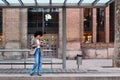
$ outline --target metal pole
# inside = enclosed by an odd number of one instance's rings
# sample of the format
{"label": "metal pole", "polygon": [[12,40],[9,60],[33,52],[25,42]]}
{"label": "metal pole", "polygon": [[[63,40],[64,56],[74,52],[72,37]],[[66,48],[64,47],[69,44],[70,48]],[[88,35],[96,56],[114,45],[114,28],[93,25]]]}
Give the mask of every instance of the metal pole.
{"label": "metal pole", "polygon": [[62,9],[62,32],[63,30],[62,35],[62,52],[63,64],[63,69],[67,68],[66,67],[66,8],[64,6]]}
{"label": "metal pole", "polygon": [[45,12],[44,14],[44,9],[43,7],[42,18],[42,32],[44,35],[45,25],[44,16]]}
{"label": "metal pole", "polygon": [[38,18],[38,8],[36,8],[37,11],[37,30],[39,30],[38,26],[39,27],[38,23],[39,25]]}

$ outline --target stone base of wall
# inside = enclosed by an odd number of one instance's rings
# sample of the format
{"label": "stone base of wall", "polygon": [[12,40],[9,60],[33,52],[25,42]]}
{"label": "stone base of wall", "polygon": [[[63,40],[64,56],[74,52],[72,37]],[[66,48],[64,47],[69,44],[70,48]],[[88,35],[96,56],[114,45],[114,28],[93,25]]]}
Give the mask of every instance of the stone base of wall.
{"label": "stone base of wall", "polygon": [[83,53],[79,50],[67,50],[66,53],[66,58],[69,59],[76,59],[77,54],[81,54]]}
{"label": "stone base of wall", "polygon": [[61,60],[62,56],[62,49],[60,48],[58,48],[58,58],[60,58]]}
{"label": "stone base of wall", "polygon": [[114,48],[104,48],[102,49],[82,49],[82,53],[84,56],[84,58],[91,59],[102,59],[109,58],[113,58],[114,52]]}
{"label": "stone base of wall", "polygon": [[[3,54],[3,58],[6,59],[20,59],[22,54],[19,52],[4,52]],[[5,48],[12,49],[19,49],[20,47],[20,46],[19,42],[7,42],[7,45],[6,43]]]}
{"label": "stone base of wall", "polygon": [[[83,49],[81,50],[83,51],[79,50],[74,50],[70,49],[66,51],[66,58],[69,59],[75,59],[77,55],[78,54],[82,54],[84,59],[109,59],[107,58],[112,59],[113,58],[114,52],[114,48],[110,48],[96,49],[88,48],[90,49],[86,48],[85,48]],[[62,51],[60,48],[58,51],[58,58],[62,58]]]}
{"label": "stone base of wall", "polygon": [[[67,48],[66,54],[66,58],[69,59],[75,59],[77,55],[78,54],[82,54],[81,50],[68,49]],[[58,51],[58,58],[62,58],[62,49],[59,48]]]}

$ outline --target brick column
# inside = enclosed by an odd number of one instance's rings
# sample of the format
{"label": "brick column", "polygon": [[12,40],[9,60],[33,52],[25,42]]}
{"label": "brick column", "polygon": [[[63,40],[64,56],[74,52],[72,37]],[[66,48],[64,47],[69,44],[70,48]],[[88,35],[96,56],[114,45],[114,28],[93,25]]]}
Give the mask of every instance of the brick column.
{"label": "brick column", "polygon": [[80,14],[79,12],[80,16],[80,24],[79,22],[80,26],[80,43],[82,44],[84,32],[84,23],[83,25],[84,21],[84,15],[83,8],[80,8]]}
{"label": "brick column", "polygon": [[93,8],[93,10],[92,14],[93,12],[92,16],[93,20],[91,21],[93,21],[92,26],[93,24],[93,43],[96,43],[96,38],[97,30],[96,32],[97,28],[97,24],[96,17],[97,19],[97,15],[96,11],[97,13],[96,8]]}
{"label": "brick column", "polygon": [[[12,48],[10,49],[15,48],[20,48],[21,44],[20,46],[20,31],[19,27],[20,29],[19,23],[20,25],[20,10],[16,8],[12,9],[14,8],[3,8],[3,35],[4,39],[3,37],[4,43],[5,48]],[[9,53],[11,52],[7,53],[7,52],[3,54],[7,57],[5,58],[15,58],[15,56],[21,55],[16,52],[12,53],[14,52]],[[14,57],[13,56],[14,54]]]}
{"label": "brick column", "polygon": [[109,43],[109,6],[105,8],[105,42],[108,43]]}
{"label": "brick column", "polygon": [[[13,8],[3,8],[3,39],[4,47],[7,48],[15,49],[16,47],[16,49],[21,48],[26,48],[27,46],[27,9]],[[15,53],[11,52],[6,52],[3,54],[7,57],[5,58],[18,58],[22,57],[20,53],[18,52],[13,52]]]}
{"label": "brick column", "polygon": [[[20,21],[20,10],[15,8],[14,9],[8,8],[3,8],[3,35],[5,44],[4,44],[6,48],[19,48],[20,46],[19,41],[20,43],[20,31],[19,27]],[[11,44],[13,45],[8,45],[11,43],[15,43],[15,45]]]}
{"label": "brick column", "polygon": [[80,17],[81,19],[80,13],[80,9],[76,8],[77,9],[73,8],[70,8],[72,9],[67,8],[67,12],[66,16],[67,20],[66,18],[67,22],[66,20],[67,28],[67,46],[66,44],[67,48],[67,55],[66,53],[67,58],[68,58],[72,59],[76,57],[76,55],[81,53],[80,38]]}
{"label": "brick column", "polygon": [[[77,55],[75,54],[81,53],[81,44],[83,36],[84,33],[82,32],[84,31],[83,28],[84,27],[83,24],[84,17],[83,14],[84,16],[83,12],[83,8],[75,9],[71,9],[67,8],[67,18],[66,16],[67,20],[67,52],[66,54],[68,58],[73,58]],[[59,46],[58,57],[61,58],[62,52],[61,53],[62,49],[62,11],[63,10],[59,9],[60,13],[59,11]]]}
{"label": "brick column", "polygon": [[20,36],[21,48],[27,48],[27,33],[28,35],[27,30],[27,17],[28,13],[27,10],[29,9],[25,8],[21,8],[20,11]]}

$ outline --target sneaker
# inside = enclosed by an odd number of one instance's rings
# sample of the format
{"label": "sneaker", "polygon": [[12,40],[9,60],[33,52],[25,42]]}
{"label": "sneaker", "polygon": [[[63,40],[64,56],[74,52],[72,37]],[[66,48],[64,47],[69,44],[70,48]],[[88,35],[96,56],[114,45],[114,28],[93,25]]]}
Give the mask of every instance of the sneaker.
{"label": "sneaker", "polygon": [[38,74],[38,76],[43,76],[40,74]]}
{"label": "sneaker", "polygon": [[33,76],[33,74],[30,74],[30,76]]}

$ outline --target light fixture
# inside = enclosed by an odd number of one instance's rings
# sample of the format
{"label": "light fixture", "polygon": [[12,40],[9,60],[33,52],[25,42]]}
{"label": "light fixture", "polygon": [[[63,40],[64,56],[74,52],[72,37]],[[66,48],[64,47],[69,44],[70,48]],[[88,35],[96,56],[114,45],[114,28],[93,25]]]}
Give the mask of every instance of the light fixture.
{"label": "light fixture", "polygon": [[51,20],[52,18],[53,17],[49,14],[46,14],[45,17],[45,21]]}

